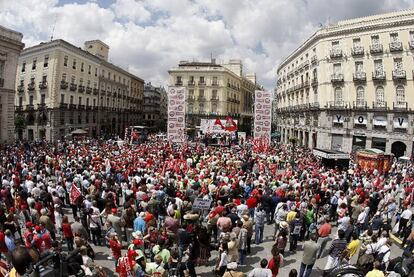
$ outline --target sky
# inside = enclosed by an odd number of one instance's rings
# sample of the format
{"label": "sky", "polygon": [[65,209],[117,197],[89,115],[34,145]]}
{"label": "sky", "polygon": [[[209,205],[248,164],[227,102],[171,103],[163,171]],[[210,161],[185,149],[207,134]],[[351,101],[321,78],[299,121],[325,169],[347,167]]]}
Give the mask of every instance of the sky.
{"label": "sky", "polygon": [[155,85],[167,85],[168,69],[178,65],[179,61],[209,61],[212,55],[218,61],[226,61],[230,59],[239,59],[243,61],[245,73],[256,73],[258,82],[267,89],[273,89],[276,82],[276,69],[283,59],[319,28],[340,20],[405,9],[414,7],[414,0],[0,0],[0,24],[23,33],[25,46],[31,46],[51,39],[52,32],[55,39],[63,39],[80,47],[88,40],[99,39],[110,46],[110,61],[115,64],[124,68]]}

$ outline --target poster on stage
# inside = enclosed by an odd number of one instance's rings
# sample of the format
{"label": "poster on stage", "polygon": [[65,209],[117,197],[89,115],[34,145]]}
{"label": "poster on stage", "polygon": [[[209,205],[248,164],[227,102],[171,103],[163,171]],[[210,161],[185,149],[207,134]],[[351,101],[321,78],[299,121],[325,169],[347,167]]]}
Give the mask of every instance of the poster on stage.
{"label": "poster on stage", "polygon": [[231,133],[237,131],[238,123],[238,121],[231,118],[232,117],[228,117],[225,119],[201,119],[200,126],[200,130],[205,134],[218,134]]}
{"label": "poster on stage", "polygon": [[266,91],[258,91],[258,89],[255,93],[254,114],[254,140],[260,140],[266,144],[270,144],[271,136],[272,99],[272,92]]}
{"label": "poster on stage", "polygon": [[186,92],[186,87],[169,87],[168,92],[168,110],[167,133],[167,137],[170,142],[175,143],[184,143],[186,140],[186,124],[185,120]]}

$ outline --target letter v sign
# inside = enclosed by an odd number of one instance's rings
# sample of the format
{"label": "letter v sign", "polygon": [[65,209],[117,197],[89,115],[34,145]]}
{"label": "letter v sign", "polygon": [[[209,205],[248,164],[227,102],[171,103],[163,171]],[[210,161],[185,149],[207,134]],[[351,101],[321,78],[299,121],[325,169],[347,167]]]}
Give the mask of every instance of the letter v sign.
{"label": "letter v sign", "polygon": [[402,126],[404,122],[404,118],[398,117],[400,118],[397,118],[399,125],[400,126]]}

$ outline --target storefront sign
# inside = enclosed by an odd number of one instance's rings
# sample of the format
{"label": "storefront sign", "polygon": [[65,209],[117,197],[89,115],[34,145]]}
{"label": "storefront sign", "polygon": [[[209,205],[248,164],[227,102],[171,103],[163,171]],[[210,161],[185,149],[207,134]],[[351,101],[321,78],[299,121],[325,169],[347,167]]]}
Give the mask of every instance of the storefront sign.
{"label": "storefront sign", "polygon": [[354,124],[361,125],[366,125],[367,123],[367,116],[365,115],[355,115],[354,120]]}
{"label": "storefront sign", "polygon": [[387,118],[384,116],[375,116],[373,119],[373,125],[376,126],[382,126],[386,127],[387,125]]}
{"label": "storefront sign", "polygon": [[342,115],[334,115],[333,118],[333,123],[338,124],[343,124],[345,117]]}
{"label": "storefront sign", "polygon": [[167,137],[170,142],[177,143],[184,143],[186,139],[185,109],[186,89],[185,87],[169,87],[168,94],[168,118],[167,133]]}
{"label": "storefront sign", "polygon": [[408,118],[404,117],[395,117],[393,121],[394,128],[405,129],[409,128],[408,127]]}

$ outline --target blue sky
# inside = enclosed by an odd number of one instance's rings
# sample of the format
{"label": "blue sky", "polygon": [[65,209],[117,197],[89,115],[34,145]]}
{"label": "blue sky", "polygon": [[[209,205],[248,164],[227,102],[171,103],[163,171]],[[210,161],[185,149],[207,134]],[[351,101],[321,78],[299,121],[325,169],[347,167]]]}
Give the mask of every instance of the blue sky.
{"label": "blue sky", "polygon": [[157,85],[167,85],[168,69],[177,65],[180,60],[193,60],[204,61],[209,60],[212,53],[217,60],[242,59],[245,73],[255,72],[260,83],[268,89],[273,89],[276,81],[276,69],[282,60],[322,25],[345,19],[405,9],[414,7],[414,0],[75,0],[0,0],[0,24],[24,33],[24,43],[29,46],[49,40],[54,26],[54,38],[64,39],[78,46],[82,46],[85,40],[100,39],[110,46],[110,61]]}

